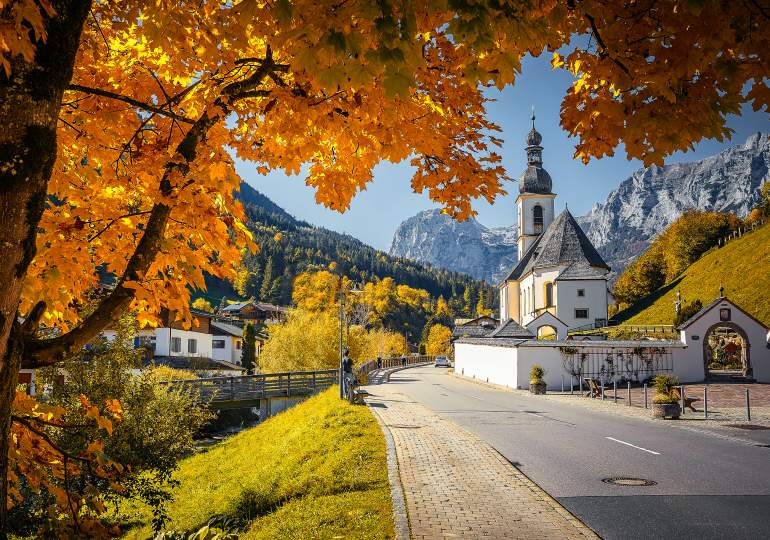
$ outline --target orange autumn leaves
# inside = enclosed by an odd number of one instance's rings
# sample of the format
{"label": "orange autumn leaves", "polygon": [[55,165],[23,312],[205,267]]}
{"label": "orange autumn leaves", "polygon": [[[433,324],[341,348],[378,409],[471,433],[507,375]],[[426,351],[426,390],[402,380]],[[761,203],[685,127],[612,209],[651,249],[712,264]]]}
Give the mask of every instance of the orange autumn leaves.
{"label": "orange autumn leaves", "polygon": [[[473,216],[473,200],[495,201],[507,179],[499,154],[499,128],[487,117],[485,87],[512,84],[525,55],[560,49],[553,66],[570,71],[576,81],[562,103],[562,126],[577,137],[576,157],[585,160],[612,154],[622,142],[628,156],[652,163],[705,137],[729,137],[724,118],[748,102],[757,110],[770,104],[767,80],[770,25],[752,3],[652,1],[622,3],[593,0],[475,3],[466,6],[443,1],[385,3],[296,0],[223,2],[203,1],[181,6],[136,1],[95,3],[85,25],[71,88],[65,93],[58,130],[59,157],[49,186],[50,199],[38,235],[38,252],[25,283],[22,313],[42,298],[48,305],[44,322],[67,329],[79,322],[78,303],[99,281],[98,272],[121,275],[142,236],[153,204],[169,204],[172,213],[149,272],[138,281],[126,284],[136,292],[132,306],[142,324],[156,324],[159,306],[188,316],[189,287],[203,288],[204,273],[235,280],[240,254],[255,247],[243,223],[243,211],[232,195],[240,183],[233,155],[261,174],[276,169],[305,176],[319,204],[343,212],[372,179],[372,171],[381,161],[409,161],[414,171],[411,184],[458,218]],[[43,37],[28,0],[19,19],[31,31],[12,46],[7,28],[0,37],[0,55],[28,54],[31,36]],[[219,118],[186,147],[195,156],[189,163],[176,152],[179,144],[200,120]],[[276,65],[263,74],[268,55]]]}
{"label": "orange autumn leaves", "polygon": [[[113,461],[104,452],[104,442],[99,439],[91,441],[85,448],[73,453],[59,447],[56,441],[55,431],[62,429],[79,429],[86,426],[72,425],[64,420],[64,408],[46,405],[17,390],[12,406],[12,423],[10,435],[9,464],[9,495],[7,503],[10,509],[23,501],[20,479],[24,478],[25,486],[36,493],[46,492],[54,499],[50,510],[67,518],[52,521],[60,527],[54,534],[68,537],[84,535],[89,536],[108,536],[117,534],[118,530],[106,527],[98,518],[106,509],[98,491],[92,483],[96,480],[109,482],[114,490],[120,490],[120,477],[125,472],[123,466]],[[118,400],[107,400],[101,408],[91,403],[86,397],[80,395],[81,411],[87,424],[91,422],[107,436],[112,435],[113,423],[122,421],[123,410]]]}

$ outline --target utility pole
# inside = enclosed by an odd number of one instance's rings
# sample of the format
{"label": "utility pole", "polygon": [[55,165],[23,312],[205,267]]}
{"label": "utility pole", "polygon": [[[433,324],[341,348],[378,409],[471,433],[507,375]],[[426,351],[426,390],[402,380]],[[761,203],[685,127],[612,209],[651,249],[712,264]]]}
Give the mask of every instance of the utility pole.
{"label": "utility pole", "polygon": [[344,300],[343,279],[342,274],[339,279],[339,319],[340,323],[339,330],[339,372],[338,376],[339,390],[339,395],[340,399],[344,399],[343,384],[343,357],[344,345],[343,341],[344,335],[344,319],[345,315],[344,310]]}

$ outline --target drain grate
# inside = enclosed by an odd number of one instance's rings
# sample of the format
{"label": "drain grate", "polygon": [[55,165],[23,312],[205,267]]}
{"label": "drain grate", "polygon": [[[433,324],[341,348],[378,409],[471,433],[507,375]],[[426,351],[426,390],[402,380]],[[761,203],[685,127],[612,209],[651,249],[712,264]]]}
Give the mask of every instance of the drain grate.
{"label": "drain grate", "polygon": [[387,426],[391,428],[406,429],[419,429],[423,427],[423,426],[416,425],[398,424],[395,424]]}
{"label": "drain grate", "polygon": [[726,424],[726,427],[748,430],[770,430],[770,426],[766,426],[753,424]]}
{"label": "drain grate", "polygon": [[601,479],[604,483],[627,487],[627,486],[636,487],[652,486],[657,484],[657,482],[651,480],[638,478],[615,477]]}

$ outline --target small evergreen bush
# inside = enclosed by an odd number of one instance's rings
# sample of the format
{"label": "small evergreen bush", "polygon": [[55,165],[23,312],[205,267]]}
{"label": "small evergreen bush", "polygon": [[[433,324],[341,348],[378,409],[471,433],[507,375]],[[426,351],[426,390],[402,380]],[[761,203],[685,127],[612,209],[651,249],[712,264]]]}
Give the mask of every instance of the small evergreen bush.
{"label": "small evergreen bush", "polygon": [[530,382],[542,382],[544,376],[546,372],[544,368],[538,364],[534,364],[530,370]]}

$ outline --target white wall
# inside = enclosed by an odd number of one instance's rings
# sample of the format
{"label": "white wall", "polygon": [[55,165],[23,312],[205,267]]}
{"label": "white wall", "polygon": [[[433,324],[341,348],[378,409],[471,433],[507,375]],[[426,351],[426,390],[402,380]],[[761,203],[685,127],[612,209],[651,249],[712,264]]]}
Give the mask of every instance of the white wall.
{"label": "white wall", "polygon": [[[598,318],[607,319],[607,282],[603,280],[561,280],[556,282],[555,290],[557,309],[557,317],[571,327],[580,326],[592,323]],[[575,308],[587,308],[589,311],[587,319],[575,319]],[[577,295],[578,288],[585,290],[585,296],[581,297]]]}
{"label": "white wall", "polygon": [[216,360],[221,360],[231,362],[240,365],[241,361],[241,354],[242,350],[238,348],[238,344],[242,344],[242,338],[226,335],[214,335],[212,338],[212,345],[214,340],[224,340],[225,346],[223,349],[212,348],[212,358]]}
{"label": "white wall", "polygon": [[455,343],[455,363],[454,370],[457,374],[487,382],[508,386],[513,388],[517,387],[516,349],[512,347],[493,347],[482,345],[459,343]]}
{"label": "white wall", "polygon": [[[212,358],[212,335],[193,331],[167,328],[155,328],[155,335],[156,339],[155,356],[191,357]],[[170,351],[170,338],[177,338],[181,338],[181,352],[176,352]],[[188,339],[193,339],[197,340],[197,352],[193,353],[188,352]]]}
{"label": "white wall", "polygon": [[[546,373],[544,377],[548,390],[553,391],[561,390],[562,378],[567,389],[570,383],[570,375],[564,368],[563,357],[559,348],[565,346],[594,350],[606,348],[616,351],[621,348],[630,349],[637,346],[646,347],[657,347],[663,345],[648,341],[642,341],[619,348],[619,342],[588,342],[558,341],[550,342],[529,340],[515,347],[495,345],[493,339],[489,345],[455,342],[455,373],[483,381],[516,388],[528,389],[530,368],[536,363],[545,369]],[[702,380],[703,376],[692,370],[692,366],[683,354],[687,349],[677,343],[665,345],[671,351],[673,372],[684,382],[694,382]]]}

